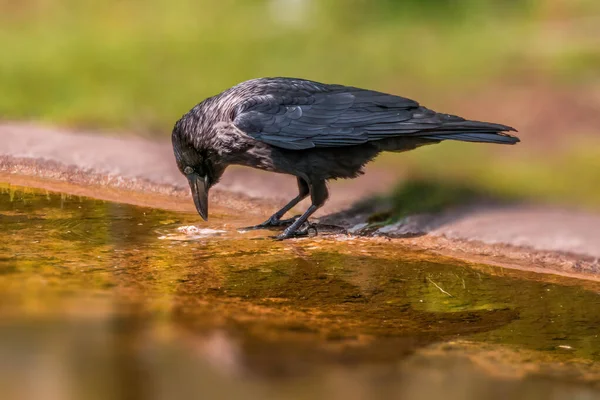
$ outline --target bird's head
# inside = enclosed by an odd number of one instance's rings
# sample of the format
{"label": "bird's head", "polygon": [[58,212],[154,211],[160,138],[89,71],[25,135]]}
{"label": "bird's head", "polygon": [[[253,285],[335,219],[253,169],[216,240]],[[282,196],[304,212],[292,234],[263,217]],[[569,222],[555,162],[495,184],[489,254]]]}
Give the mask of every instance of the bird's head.
{"label": "bird's head", "polygon": [[208,220],[208,195],[209,189],[219,181],[225,169],[225,167],[217,153],[198,142],[193,140],[180,125],[176,125],[173,131],[172,138],[173,147],[177,165],[180,171],[188,180],[191,190],[195,206],[199,214],[204,220]]}

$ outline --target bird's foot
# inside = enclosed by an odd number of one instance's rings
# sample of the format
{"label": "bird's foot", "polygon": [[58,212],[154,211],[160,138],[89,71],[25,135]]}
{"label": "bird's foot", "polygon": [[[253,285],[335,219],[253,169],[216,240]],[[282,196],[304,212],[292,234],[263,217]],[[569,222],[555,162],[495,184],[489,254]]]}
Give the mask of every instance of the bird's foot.
{"label": "bird's foot", "polygon": [[270,217],[267,221],[257,225],[237,229],[243,231],[255,230],[264,229],[269,229],[277,227],[288,226],[294,223],[300,215],[298,215],[291,218],[283,220],[279,219],[274,216]]}
{"label": "bird's foot", "polygon": [[317,236],[318,232],[316,224],[306,223],[301,227],[295,231],[291,231],[287,229],[279,235],[275,237],[278,240],[283,240],[291,238],[312,237]]}

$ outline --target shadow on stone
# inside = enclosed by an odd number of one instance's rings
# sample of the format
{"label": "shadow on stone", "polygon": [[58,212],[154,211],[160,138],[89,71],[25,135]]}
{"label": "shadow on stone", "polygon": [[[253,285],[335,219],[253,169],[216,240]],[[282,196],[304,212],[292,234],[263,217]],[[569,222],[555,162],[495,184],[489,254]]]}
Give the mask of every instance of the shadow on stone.
{"label": "shadow on stone", "polygon": [[416,178],[401,183],[392,190],[388,195],[371,197],[360,201],[343,211],[325,216],[320,219],[319,224],[334,225],[347,229],[349,233],[361,235],[381,235],[397,237],[410,237],[421,236],[431,231],[461,219],[475,212],[480,212],[484,210],[496,210],[524,202],[516,197],[501,196],[482,189],[460,182],[420,178]]}

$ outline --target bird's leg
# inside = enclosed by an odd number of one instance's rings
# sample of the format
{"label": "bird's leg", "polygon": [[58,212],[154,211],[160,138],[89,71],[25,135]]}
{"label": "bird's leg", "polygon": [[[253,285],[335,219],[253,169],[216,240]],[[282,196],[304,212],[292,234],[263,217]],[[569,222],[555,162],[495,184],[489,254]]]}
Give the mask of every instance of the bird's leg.
{"label": "bird's leg", "polygon": [[301,201],[309,195],[310,191],[307,181],[299,177],[297,179],[298,184],[299,194],[281,209],[274,214],[266,221],[258,225],[242,228],[239,230],[246,230],[267,229],[271,227],[282,226],[286,226],[291,224],[299,217],[297,216],[290,219],[282,220],[281,219],[286,213]]}
{"label": "bird's leg", "polygon": [[321,180],[313,183],[310,186],[310,191],[312,204],[311,205],[304,214],[303,214],[281,234],[277,236],[277,239],[282,240],[296,236],[300,227],[307,221],[309,217],[325,203],[328,197],[328,192],[325,181]]}

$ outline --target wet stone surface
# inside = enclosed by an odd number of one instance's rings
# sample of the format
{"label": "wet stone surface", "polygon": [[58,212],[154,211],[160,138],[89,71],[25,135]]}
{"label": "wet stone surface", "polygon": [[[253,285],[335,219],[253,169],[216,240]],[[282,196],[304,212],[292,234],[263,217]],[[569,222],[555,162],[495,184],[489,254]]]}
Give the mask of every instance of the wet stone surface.
{"label": "wet stone surface", "polygon": [[228,220],[218,219],[201,225],[197,216],[0,185],[0,389],[7,399],[52,398],[95,399],[243,397],[248,398],[376,398],[394,395],[406,398],[464,398],[464,392],[491,398],[593,398],[600,394],[600,293],[600,284],[474,264],[434,256],[389,244],[339,236],[276,242],[263,231],[240,234]]}

